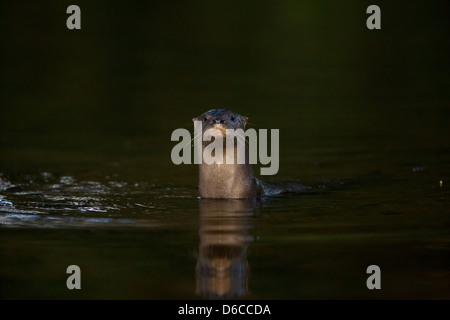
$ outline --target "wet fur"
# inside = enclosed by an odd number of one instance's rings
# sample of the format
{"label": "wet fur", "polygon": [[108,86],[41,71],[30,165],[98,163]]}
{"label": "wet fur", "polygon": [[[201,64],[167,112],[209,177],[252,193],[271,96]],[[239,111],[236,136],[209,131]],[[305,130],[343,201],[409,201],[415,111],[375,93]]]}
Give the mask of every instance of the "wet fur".
{"label": "wet fur", "polygon": [[[234,199],[253,198],[258,197],[264,194],[264,190],[258,180],[254,177],[252,167],[249,162],[247,142],[245,145],[245,164],[237,164],[237,154],[236,149],[237,143],[235,143],[234,164],[213,164],[209,165],[205,163],[199,164],[199,195],[203,198],[217,198]],[[192,120],[195,121],[202,121],[203,133],[207,130],[214,128],[219,130],[224,133],[226,129],[244,129],[248,118],[244,117],[233,111],[224,109],[213,109]],[[202,152],[210,142],[202,141]],[[226,147],[223,151],[224,160],[226,156]],[[196,137],[196,139],[202,139],[202,137]]]}

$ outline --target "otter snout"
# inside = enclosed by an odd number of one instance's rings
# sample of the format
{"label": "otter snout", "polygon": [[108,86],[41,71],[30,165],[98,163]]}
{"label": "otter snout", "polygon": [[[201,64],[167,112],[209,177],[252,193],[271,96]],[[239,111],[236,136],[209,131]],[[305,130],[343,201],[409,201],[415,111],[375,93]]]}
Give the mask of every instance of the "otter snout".
{"label": "otter snout", "polygon": [[223,119],[218,118],[214,118],[213,120],[212,118],[212,123],[215,124],[224,124],[226,121]]}
{"label": "otter snout", "polygon": [[237,129],[239,128],[244,129],[248,118],[241,116],[237,113],[230,110],[224,109],[213,109],[206,112],[200,116],[192,119],[194,121],[201,121],[202,123],[203,132],[211,128],[216,128],[220,130],[227,129]]}

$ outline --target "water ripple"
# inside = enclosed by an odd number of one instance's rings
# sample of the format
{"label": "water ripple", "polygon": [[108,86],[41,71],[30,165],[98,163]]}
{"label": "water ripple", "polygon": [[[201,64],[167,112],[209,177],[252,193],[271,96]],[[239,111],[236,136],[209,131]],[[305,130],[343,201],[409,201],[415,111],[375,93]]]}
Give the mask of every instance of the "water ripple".
{"label": "water ripple", "polygon": [[174,197],[189,198],[185,190],[162,187],[140,183],[129,184],[125,182],[107,181],[102,183],[95,181],[79,181],[74,177],[68,175],[57,177],[50,173],[43,173],[35,177],[26,177],[25,182],[13,183],[4,178],[0,172],[0,227],[26,227],[49,228],[115,226],[153,227],[159,223],[148,219],[168,211],[167,206],[162,203],[155,203],[151,197],[158,199],[164,189],[165,196],[170,198]]}

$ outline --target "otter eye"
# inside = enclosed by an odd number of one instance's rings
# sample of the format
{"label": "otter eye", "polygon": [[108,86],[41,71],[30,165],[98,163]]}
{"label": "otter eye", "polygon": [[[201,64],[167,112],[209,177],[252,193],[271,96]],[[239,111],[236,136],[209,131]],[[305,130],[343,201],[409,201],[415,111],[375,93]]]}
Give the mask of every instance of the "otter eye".
{"label": "otter eye", "polygon": [[202,120],[205,122],[209,119],[206,117]]}

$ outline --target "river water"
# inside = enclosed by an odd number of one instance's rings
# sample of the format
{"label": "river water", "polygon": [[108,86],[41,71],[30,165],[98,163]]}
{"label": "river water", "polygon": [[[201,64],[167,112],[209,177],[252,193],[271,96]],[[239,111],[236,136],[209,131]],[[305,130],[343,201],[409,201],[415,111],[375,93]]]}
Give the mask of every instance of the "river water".
{"label": "river water", "polygon": [[[82,30],[69,31],[65,26],[65,4],[44,1],[38,4],[23,1],[1,3],[0,172],[0,299],[400,299],[450,299],[450,263],[449,200],[450,156],[449,65],[447,3],[418,1],[417,6],[379,1],[382,12],[382,30],[368,30],[365,25],[367,2],[341,1],[307,2],[297,1],[215,4],[211,2],[131,4],[124,1],[106,4],[77,1],[82,11]],[[257,176],[273,183],[299,182],[312,188],[309,192],[265,197],[258,200],[199,200],[197,165],[174,165],[170,159],[172,131],[180,127],[193,131],[192,118],[214,107],[230,108],[248,117],[252,129],[280,129],[280,170],[276,176]],[[66,289],[67,267],[74,264],[81,268],[81,290]],[[382,290],[369,290],[366,285],[369,265],[380,266]]]}

